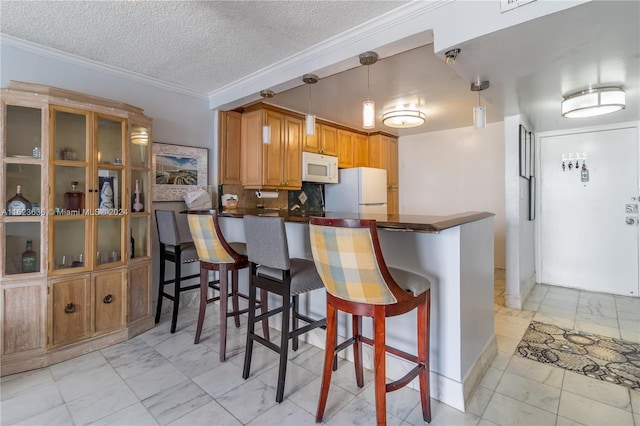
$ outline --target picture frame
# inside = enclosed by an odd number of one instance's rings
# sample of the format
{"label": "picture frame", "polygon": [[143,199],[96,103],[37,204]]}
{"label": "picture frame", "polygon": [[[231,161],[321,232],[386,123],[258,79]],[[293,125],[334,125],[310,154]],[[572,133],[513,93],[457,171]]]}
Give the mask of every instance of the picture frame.
{"label": "picture frame", "polygon": [[532,132],[528,132],[529,148],[529,176],[532,177],[536,176],[536,165],[535,144],[535,140],[534,136]]}
{"label": "picture frame", "polygon": [[198,188],[206,189],[208,185],[208,149],[157,142],[152,142],[152,171],[153,175],[152,194],[152,201],[156,202],[171,201],[184,201],[184,195]]}
{"label": "picture frame", "polygon": [[529,221],[534,221],[536,214],[536,179],[534,175],[529,178],[529,212],[528,216]]}
{"label": "picture frame", "polygon": [[527,131],[523,125],[519,125],[519,176],[524,178],[528,178],[529,174],[527,172],[528,159],[527,138]]}

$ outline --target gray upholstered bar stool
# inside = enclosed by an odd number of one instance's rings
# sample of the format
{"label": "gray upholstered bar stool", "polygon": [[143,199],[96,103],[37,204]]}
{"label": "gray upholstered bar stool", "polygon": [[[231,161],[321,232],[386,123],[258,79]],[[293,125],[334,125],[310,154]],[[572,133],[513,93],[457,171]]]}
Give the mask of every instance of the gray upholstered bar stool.
{"label": "gray upholstered bar stool", "polygon": [[[299,295],[304,293],[323,288],[323,284],[312,261],[305,259],[289,258],[288,246],[283,217],[274,217],[244,216],[245,235],[251,271],[249,294],[249,306],[255,306],[257,288],[261,289],[261,299],[266,301],[266,291],[282,297],[282,306],[273,309],[256,316],[254,308],[249,311],[247,338],[243,375],[244,380],[249,377],[252,357],[253,343],[257,342],[280,354],[276,399],[278,403],[283,400],[289,339],[292,339],[292,348],[297,351],[299,336],[318,327],[325,327],[326,319],[315,320],[299,313]],[[281,340],[279,346],[269,340],[255,334],[255,323],[263,320],[263,327],[268,318],[279,313],[282,313]],[[299,320],[308,324],[298,328]]]}
{"label": "gray upholstered bar stool", "polygon": [[[157,307],[156,310],[155,323],[159,323],[162,307],[162,302],[165,297],[173,302],[173,308],[171,326],[171,333],[175,332],[179,307],[180,292],[196,289],[200,287],[199,283],[182,287],[182,281],[200,277],[199,273],[182,277],[182,265],[191,263],[198,262],[198,256],[193,241],[189,238],[182,237],[179,231],[174,210],[155,210],[155,214],[159,240],[160,252],[160,266]],[[175,263],[175,271],[174,278],[168,280],[165,275],[167,261]],[[174,290],[173,294],[166,292],[164,287],[174,283]]]}

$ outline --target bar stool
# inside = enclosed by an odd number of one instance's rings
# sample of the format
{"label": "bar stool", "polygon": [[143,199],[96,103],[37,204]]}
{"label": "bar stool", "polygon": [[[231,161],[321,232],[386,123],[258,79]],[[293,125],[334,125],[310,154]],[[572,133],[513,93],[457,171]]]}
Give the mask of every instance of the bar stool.
{"label": "bar stool", "polygon": [[[155,210],[155,215],[159,239],[160,253],[160,264],[158,296],[155,320],[156,325],[160,320],[163,298],[165,297],[173,302],[173,308],[171,326],[171,334],[175,332],[179,307],[180,295],[181,292],[195,289],[200,287],[199,283],[186,286],[181,286],[183,281],[199,277],[200,274],[194,274],[186,276],[182,276],[181,265],[186,264],[193,263],[198,261],[198,256],[192,240],[181,237],[178,228],[174,210]],[[175,273],[173,279],[166,279],[165,274],[167,261],[175,263]],[[174,291],[173,295],[164,291],[164,286],[174,284]]]}
{"label": "bar stool", "polygon": [[[220,325],[219,358],[221,362],[225,361],[226,353],[227,318],[233,316],[235,321],[235,326],[240,328],[240,315],[249,311],[249,309],[239,309],[239,297],[248,299],[247,295],[238,292],[238,270],[248,268],[248,260],[246,254],[246,244],[238,242],[227,242],[224,237],[219,226],[217,212],[213,210],[188,211],[188,224],[197,252],[200,262],[200,304],[194,345],[199,343],[207,304],[220,300]],[[208,271],[219,271],[219,296],[208,298],[208,292],[209,284],[208,279]],[[233,311],[228,311],[228,297],[232,298]],[[228,277],[231,271],[231,294],[228,289]]]}
{"label": "bar stool", "polygon": [[[400,389],[411,382],[415,377],[419,376],[420,397],[424,422],[431,422],[431,411],[429,385],[429,339],[430,283],[428,279],[411,272],[386,266],[380,246],[375,220],[355,220],[312,217],[310,221],[310,238],[313,257],[317,269],[327,290],[327,328],[324,367],[316,418],[316,422],[322,421],[329,391],[334,357],[341,350],[353,345],[357,386],[363,388],[362,342],[373,345],[377,425],[386,425],[386,393]],[[417,356],[386,346],[385,319],[409,312],[417,307]],[[386,384],[386,371],[385,356],[387,352],[414,363],[415,367],[401,378]],[[352,314],[353,336],[337,346],[337,310]],[[361,335],[362,325],[362,316],[373,318],[373,340]]]}
{"label": "bar stool", "polygon": [[[283,400],[288,352],[288,342],[292,338],[292,348],[297,351],[299,336],[318,327],[325,327],[326,318],[315,320],[299,313],[299,295],[322,288],[323,284],[312,261],[305,259],[289,258],[288,245],[284,221],[282,217],[268,217],[244,216],[244,223],[248,256],[251,266],[249,301],[250,307],[255,301],[257,288],[264,292],[270,292],[282,297],[282,306],[255,316],[255,310],[249,310],[247,341],[244,363],[243,378],[248,379],[250,372],[253,345],[254,341],[259,343],[280,354],[276,400],[279,404]],[[268,318],[282,312],[281,341],[279,346],[270,341],[255,334],[255,323],[263,320],[263,327]],[[302,327],[297,327],[300,320],[308,324]],[[261,297],[266,299],[266,294]]]}

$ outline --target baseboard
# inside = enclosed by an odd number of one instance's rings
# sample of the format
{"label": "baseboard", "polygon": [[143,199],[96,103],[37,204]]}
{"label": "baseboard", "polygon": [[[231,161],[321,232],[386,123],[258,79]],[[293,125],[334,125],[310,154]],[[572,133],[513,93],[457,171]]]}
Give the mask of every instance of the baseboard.
{"label": "baseboard", "polygon": [[505,292],[505,306],[509,308],[514,309],[521,310],[525,302],[531,291],[536,283],[536,276],[534,273],[527,281],[521,284],[518,294],[511,294]]}

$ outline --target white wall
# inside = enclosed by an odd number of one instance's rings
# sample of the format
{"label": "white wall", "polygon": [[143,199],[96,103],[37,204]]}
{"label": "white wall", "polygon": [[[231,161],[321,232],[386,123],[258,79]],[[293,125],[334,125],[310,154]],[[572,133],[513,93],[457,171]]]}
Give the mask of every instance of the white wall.
{"label": "white wall", "polygon": [[[535,281],[534,242],[534,222],[528,220],[528,180],[519,177],[519,127],[521,123],[521,117],[518,115],[505,117],[504,130],[505,149],[504,154],[504,169],[506,232],[507,237],[506,246],[506,276],[505,305],[511,308],[520,309],[527,295]],[[532,127],[523,123],[528,129]]]}
{"label": "white wall", "polygon": [[[209,184],[216,185],[217,167],[217,151],[215,137],[215,112],[210,110],[206,97],[193,95],[175,90],[167,86],[153,85],[102,66],[44,49],[25,43],[21,45],[3,38],[0,53],[0,83],[3,88],[12,80],[41,84],[106,98],[127,103],[144,109],[145,114],[153,119],[153,141],[208,148]],[[151,226],[152,238],[154,301],[158,279],[158,254],[156,225],[154,219]],[[154,203],[153,209],[167,209],[182,210],[186,208],[183,202]],[[182,230],[188,233],[186,219],[178,215]],[[169,262],[167,272],[171,277],[173,273]]]}
{"label": "white wall", "polygon": [[399,193],[401,214],[423,214],[444,215],[467,211],[488,211],[496,214],[494,222],[495,232],[494,238],[495,242],[494,253],[495,267],[505,268],[505,162],[504,127],[503,123],[493,123],[482,129],[470,127],[399,137]]}

